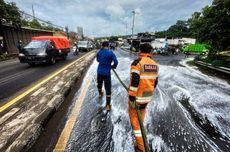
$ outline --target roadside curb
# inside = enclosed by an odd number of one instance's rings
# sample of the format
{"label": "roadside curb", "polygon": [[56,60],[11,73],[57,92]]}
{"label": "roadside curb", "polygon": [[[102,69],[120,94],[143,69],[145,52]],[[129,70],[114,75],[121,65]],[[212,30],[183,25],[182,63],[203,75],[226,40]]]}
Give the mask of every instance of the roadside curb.
{"label": "roadside curb", "polygon": [[230,69],[225,67],[214,66],[211,64],[200,61],[194,61],[196,65],[197,64],[201,66],[206,67],[210,69],[214,70],[228,74],[230,74]]}
{"label": "roadside curb", "polygon": [[10,58],[4,59],[0,59],[0,63],[9,62],[11,60],[17,60],[18,56],[18,54],[11,54],[7,56]]}
{"label": "roadside curb", "polygon": [[[3,122],[0,122],[0,132],[1,136],[0,141],[0,151],[15,151],[13,152],[22,151],[28,151],[29,149],[34,143],[41,133],[44,127],[63,102],[65,101],[65,99],[71,91],[71,90],[84,72],[92,62],[96,54],[96,51],[92,51],[86,55],[78,61],[57,75],[49,81],[43,85],[42,85],[32,93],[28,95],[21,100],[19,104],[15,105],[14,109],[19,109]],[[11,125],[13,121],[15,124]],[[7,113],[4,114],[7,115]]]}

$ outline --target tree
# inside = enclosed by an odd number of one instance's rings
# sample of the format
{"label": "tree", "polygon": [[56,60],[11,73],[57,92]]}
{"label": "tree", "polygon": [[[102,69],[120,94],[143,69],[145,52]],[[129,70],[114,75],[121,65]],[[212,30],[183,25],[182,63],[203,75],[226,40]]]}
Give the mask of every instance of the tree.
{"label": "tree", "polygon": [[188,23],[187,21],[179,20],[178,20],[176,24],[170,27],[169,28],[167,31],[168,36],[171,37],[186,37],[190,36],[190,33]]}
{"label": "tree", "polygon": [[40,24],[37,19],[34,19],[31,21],[30,22],[25,19],[23,19],[18,8],[14,2],[6,3],[5,4],[4,0],[0,0],[0,25],[7,24],[9,24],[16,27],[20,27],[22,26],[34,28],[41,29],[52,30],[59,31],[63,31],[57,28],[54,28],[51,23],[52,22],[47,22],[48,24],[48,26]]}
{"label": "tree", "polygon": [[109,41],[113,42],[118,41],[118,36],[111,36],[110,38],[109,36]]}
{"label": "tree", "polygon": [[21,26],[29,27],[29,22],[27,20],[23,19],[21,21]]}
{"label": "tree", "polygon": [[21,15],[18,8],[14,2],[6,3],[5,4],[4,0],[0,0],[0,15],[1,13],[0,20],[0,25],[5,24],[10,24],[17,27],[20,27],[22,23],[21,22]]}
{"label": "tree", "polygon": [[159,31],[155,33],[156,37],[159,38],[163,38],[167,36],[168,34],[167,35],[167,30],[163,30],[165,31]]}
{"label": "tree", "polygon": [[37,21],[39,20],[33,19],[29,24],[30,27],[33,28],[42,29],[42,25]]}
{"label": "tree", "polygon": [[168,29],[169,30],[164,31],[156,32],[156,36],[159,37],[170,37],[174,38],[185,37],[190,37],[192,36],[191,32],[189,28],[189,22],[187,21],[182,20],[178,20],[175,25],[170,26]]}
{"label": "tree", "polygon": [[214,56],[217,52],[226,50],[230,48],[230,0],[214,0],[211,6],[207,6],[202,9],[202,12],[195,12],[190,20],[191,24],[191,30],[193,34],[197,39],[200,43],[205,43],[211,46],[212,48],[210,53]]}

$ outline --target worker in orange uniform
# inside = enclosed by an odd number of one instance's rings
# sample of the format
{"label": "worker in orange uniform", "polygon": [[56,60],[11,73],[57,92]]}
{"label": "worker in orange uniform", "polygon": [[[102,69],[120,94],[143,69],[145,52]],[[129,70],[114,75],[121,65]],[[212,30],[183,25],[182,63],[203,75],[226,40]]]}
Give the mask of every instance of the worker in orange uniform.
{"label": "worker in orange uniform", "polygon": [[145,44],[140,45],[140,51],[138,59],[134,60],[134,61],[131,66],[131,70],[130,83],[128,92],[129,96],[129,114],[131,123],[135,137],[136,140],[135,149],[141,151],[145,151],[144,143],[137,114],[135,107],[134,101],[136,101],[137,105],[140,110],[142,119],[144,122],[145,113],[147,105],[151,100],[155,89],[157,85],[158,81],[158,70],[159,68],[157,63],[152,59],[152,55],[150,53],[152,49],[151,45],[147,43],[143,43]]}

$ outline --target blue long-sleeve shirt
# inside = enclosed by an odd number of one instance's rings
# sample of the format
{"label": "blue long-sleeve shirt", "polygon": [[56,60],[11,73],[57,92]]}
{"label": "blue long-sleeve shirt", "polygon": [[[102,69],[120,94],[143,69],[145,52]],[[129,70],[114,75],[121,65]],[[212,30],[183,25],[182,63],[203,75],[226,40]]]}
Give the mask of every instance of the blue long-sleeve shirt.
{"label": "blue long-sleeve shirt", "polygon": [[[116,67],[118,65],[118,61],[115,55],[111,50],[102,48],[102,49],[99,50],[97,54],[97,60],[99,63],[97,71],[98,74],[108,76],[111,74],[111,68],[112,66]],[[113,61],[113,65],[111,65],[112,63]]]}

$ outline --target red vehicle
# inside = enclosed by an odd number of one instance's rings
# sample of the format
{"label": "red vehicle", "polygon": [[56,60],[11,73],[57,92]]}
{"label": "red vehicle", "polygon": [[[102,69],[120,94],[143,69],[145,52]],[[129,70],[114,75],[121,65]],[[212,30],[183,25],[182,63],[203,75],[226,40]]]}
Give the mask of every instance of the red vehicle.
{"label": "red vehicle", "polygon": [[66,37],[48,36],[40,36],[36,37],[32,37],[32,41],[28,44],[21,50],[23,51],[19,53],[19,59],[21,63],[27,63],[31,65],[33,65],[37,63],[48,63],[55,64],[57,58],[61,58],[65,60],[67,56],[70,51],[70,45],[69,41]]}

